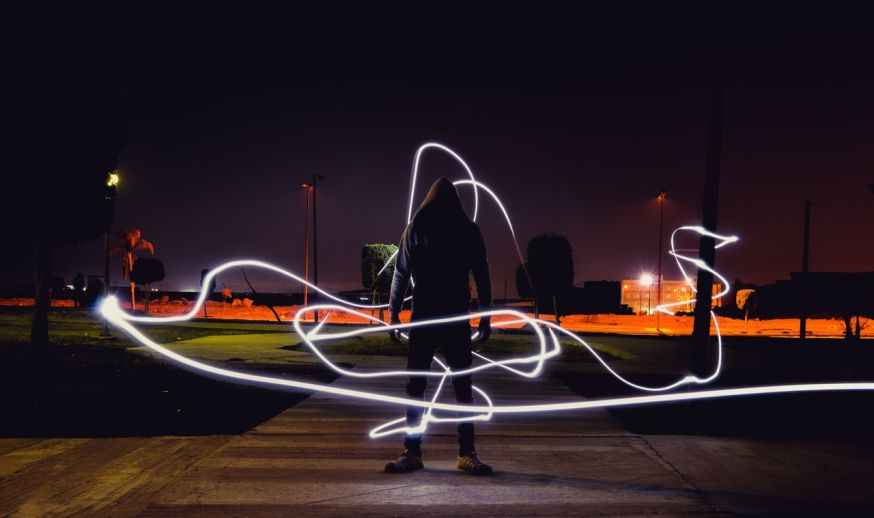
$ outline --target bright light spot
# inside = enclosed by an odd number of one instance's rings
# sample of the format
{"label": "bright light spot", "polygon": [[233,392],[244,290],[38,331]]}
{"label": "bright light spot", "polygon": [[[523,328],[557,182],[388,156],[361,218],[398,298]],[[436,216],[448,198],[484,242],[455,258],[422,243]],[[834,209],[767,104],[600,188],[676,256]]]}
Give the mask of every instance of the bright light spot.
{"label": "bright light spot", "polygon": [[651,286],[654,282],[654,276],[648,273],[645,273],[640,276],[639,281],[642,286]]}
{"label": "bright light spot", "polygon": [[[114,296],[108,296],[104,298],[100,305],[100,313],[106,318],[113,321],[113,317],[117,317],[117,314],[119,311],[117,298]],[[122,318],[124,318],[128,315],[122,315]]]}
{"label": "bright light spot", "polygon": [[116,169],[108,174],[106,183],[107,187],[117,187],[120,182],[120,174]]}

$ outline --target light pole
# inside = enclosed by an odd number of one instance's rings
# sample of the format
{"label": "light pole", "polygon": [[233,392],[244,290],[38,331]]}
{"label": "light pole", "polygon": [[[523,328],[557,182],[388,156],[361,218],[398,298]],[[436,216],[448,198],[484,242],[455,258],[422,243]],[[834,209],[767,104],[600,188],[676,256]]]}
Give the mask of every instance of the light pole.
{"label": "light pole", "polygon": [[[658,247],[658,269],[657,292],[657,307],[661,307],[662,283],[663,276],[662,273],[662,257],[663,253],[662,249],[663,241],[663,207],[665,198],[667,193],[664,189],[658,194],[659,208],[659,224]],[[660,310],[657,314],[657,324],[656,329],[660,332]]]}
{"label": "light pole", "polygon": [[303,285],[303,306],[306,307],[308,303],[308,285],[309,259],[309,222],[310,200],[310,192],[313,186],[309,183],[302,183],[301,186],[305,191],[305,256],[304,279],[305,281]]}
{"label": "light pole", "polygon": [[[318,180],[325,180],[325,176],[314,174],[312,178],[312,183],[308,184],[304,183],[303,186],[312,192],[312,218],[313,222],[312,226],[313,230],[312,236],[313,246],[313,285],[318,287],[318,275],[317,220],[317,184]],[[314,311],[314,323],[318,323],[319,320],[318,311]]]}
{"label": "light pole", "polygon": [[[651,287],[654,281],[652,275],[648,273],[640,275],[639,281],[640,285],[647,287],[648,293],[648,299],[647,314],[651,313]],[[640,305],[642,310],[642,291],[641,294],[641,303]]]}
{"label": "light pole", "polygon": [[650,284],[648,287],[647,315],[651,315],[652,313],[651,300],[651,289],[652,285]]}
{"label": "light pole", "polygon": [[[106,183],[105,199],[110,206],[108,208],[108,214],[106,230],[103,235],[104,253],[104,273],[103,277],[104,291],[104,298],[108,297],[109,293],[109,235],[112,224],[112,218],[114,210],[114,202],[120,180],[120,172],[116,169],[109,172],[107,176]],[[111,336],[108,327],[108,321],[104,317],[100,336],[105,337]]]}
{"label": "light pole", "polygon": [[799,332],[801,340],[806,340],[807,330],[807,307],[808,301],[807,282],[809,263],[810,233],[811,203],[809,198],[805,203],[802,252],[801,287],[801,304],[800,327]]}

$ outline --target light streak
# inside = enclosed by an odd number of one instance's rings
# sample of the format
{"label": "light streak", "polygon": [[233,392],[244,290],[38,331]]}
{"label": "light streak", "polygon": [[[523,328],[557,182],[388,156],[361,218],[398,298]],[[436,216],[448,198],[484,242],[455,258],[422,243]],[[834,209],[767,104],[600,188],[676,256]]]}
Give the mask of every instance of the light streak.
{"label": "light streak", "polygon": [[118,306],[118,301],[113,297],[107,297],[101,307],[102,313],[116,325],[144,345],[168,359],[203,372],[242,381],[345,396],[360,399],[428,409],[471,413],[502,414],[531,413],[604,408],[642,404],[721,398],[735,396],[775,394],[802,392],[843,391],[874,391],[874,382],[830,383],[817,383],[761,386],[695,391],[677,393],[585,400],[560,403],[548,403],[521,405],[464,405],[420,400],[349,389],[323,384],[259,375],[212,366],[176,353],[154,342],[125,320],[127,316]]}
{"label": "light streak", "polygon": [[[703,378],[689,375],[664,386],[645,386],[630,381],[615,370],[580,336],[551,322],[533,318],[523,313],[506,309],[491,310],[442,318],[391,325],[361,311],[385,308],[387,304],[373,305],[361,304],[336,297],[295,274],[276,265],[252,259],[242,259],[225,263],[210,271],[204,279],[201,291],[192,309],[183,315],[159,317],[133,315],[121,310],[115,297],[107,297],[101,304],[100,311],[107,320],[162,357],[188,368],[228,379],[275,387],[320,392],[396,405],[425,408],[419,425],[407,427],[404,418],[395,419],[370,431],[371,438],[397,433],[423,434],[431,422],[488,421],[495,414],[565,411],[755,395],[805,392],[874,390],[874,382],[777,385],[665,393],[685,385],[701,385],[715,380],[722,368],[722,339],[716,314],[711,311],[717,342],[717,361],[713,373]],[[206,290],[214,277],[226,270],[245,266],[263,268],[306,285],[335,303],[309,305],[296,311],[291,326],[313,354],[338,374],[359,378],[423,376],[440,378],[431,400],[420,400],[291,379],[255,374],[217,367],[187,357],[156,343],[134,326],[130,322],[153,324],[188,321],[198,314],[208,294]],[[441,371],[396,370],[373,372],[357,372],[335,364],[320,351],[317,342],[357,337],[373,333],[444,324],[494,316],[510,316],[510,320],[494,322],[493,328],[522,324],[533,328],[538,346],[536,354],[495,361],[479,353],[473,353],[482,363],[456,372],[435,357]],[[493,368],[500,368],[526,378],[534,378],[540,375],[546,361],[559,355],[562,351],[558,334],[562,334],[580,344],[615,378],[630,387],[651,394],[601,399],[519,405],[495,405],[486,392],[474,385],[473,389],[487,405],[442,403],[438,399],[446,382],[452,376],[467,375]],[[428,143],[417,149],[413,165],[406,223],[411,221],[421,155],[428,149],[442,150],[460,163],[471,178],[454,181],[454,185],[471,185],[474,189],[473,221],[478,215],[480,188],[492,198],[504,217],[520,260],[522,256],[509,213],[494,191],[476,179],[471,169],[458,154],[441,144]],[[679,232],[686,232],[713,238],[718,248],[737,241],[737,237],[719,235],[699,226],[683,226],[671,233],[669,252],[693,294],[696,288],[683,263],[711,272],[721,282],[723,289],[712,297],[714,301],[729,292],[727,279],[698,258],[678,253],[675,240]],[[322,330],[334,312],[348,313],[380,325],[329,333]],[[327,310],[327,317],[307,332],[300,323],[305,313]],[[660,304],[654,309],[670,315],[674,306],[687,305],[687,300]],[[434,414],[435,410],[457,412],[463,416],[443,417]],[[380,274],[388,267],[393,255],[380,270]]]}

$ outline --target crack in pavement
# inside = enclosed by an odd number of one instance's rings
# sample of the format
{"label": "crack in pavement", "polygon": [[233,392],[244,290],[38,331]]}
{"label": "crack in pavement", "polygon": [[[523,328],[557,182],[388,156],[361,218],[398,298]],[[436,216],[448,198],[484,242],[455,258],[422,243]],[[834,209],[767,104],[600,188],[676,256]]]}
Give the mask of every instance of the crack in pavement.
{"label": "crack in pavement", "polygon": [[419,485],[420,484],[407,484],[409,485],[404,485],[385,488],[375,490],[352,494],[335,497],[332,498],[307,502],[307,505],[319,504],[327,502],[335,501],[344,499],[368,495],[382,492],[391,491],[398,489],[402,489],[412,487]]}
{"label": "crack in pavement", "polygon": [[696,485],[690,478],[686,476],[654,447],[645,437],[638,435],[633,436],[640,440],[655,457],[681,480],[685,484],[691,489],[691,490],[712,513],[721,513],[712,502],[710,502],[706,495],[706,492]]}

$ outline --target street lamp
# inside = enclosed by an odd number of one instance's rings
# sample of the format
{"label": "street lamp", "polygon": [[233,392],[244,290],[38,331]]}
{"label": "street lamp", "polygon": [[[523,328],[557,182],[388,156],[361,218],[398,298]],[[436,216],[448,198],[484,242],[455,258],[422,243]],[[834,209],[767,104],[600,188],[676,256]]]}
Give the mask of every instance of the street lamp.
{"label": "street lamp", "polygon": [[[647,287],[648,291],[648,299],[647,314],[651,313],[651,287],[654,281],[652,275],[648,273],[643,273],[639,279],[640,285]],[[642,299],[641,301],[641,307],[642,305]]]}
{"label": "street lamp", "polygon": [[[107,219],[106,228],[103,236],[104,246],[104,273],[103,277],[104,291],[104,298],[108,297],[109,293],[109,234],[111,229],[115,198],[120,180],[120,173],[118,168],[108,172],[105,184],[105,199],[107,204]],[[109,332],[108,321],[104,317],[100,336],[107,337],[111,336]]]}
{"label": "street lamp", "polygon": [[301,186],[305,191],[305,256],[304,279],[305,281],[303,285],[303,306],[306,307],[308,303],[308,284],[309,258],[309,221],[310,199],[310,193],[313,187],[311,183],[301,183]]}
{"label": "street lamp", "polygon": [[[658,247],[658,270],[657,293],[657,305],[661,307],[662,284],[663,274],[662,276],[663,234],[663,209],[664,203],[667,193],[664,189],[657,196],[659,203],[659,224]],[[660,310],[657,314],[657,323],[656,330],[660,331]]]}
{"label": "street lamp", "polygon": [[[325,176],[314,174],[311,183],[303,183],[302,185],[308,192],[312,191],[312,225],[313,231],[312,235],[313,249],[313,285],[318,286],[318,275],[317,220],[317,184],[318,180],[325,180]],[[318,311],[314,311],[314,323],[318,323]],[[307,259],[309,254],[307,249]],[[309,227],[307,224],[307,231]]]}

